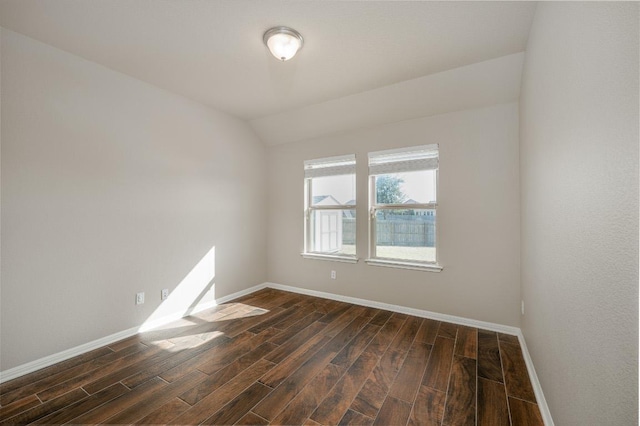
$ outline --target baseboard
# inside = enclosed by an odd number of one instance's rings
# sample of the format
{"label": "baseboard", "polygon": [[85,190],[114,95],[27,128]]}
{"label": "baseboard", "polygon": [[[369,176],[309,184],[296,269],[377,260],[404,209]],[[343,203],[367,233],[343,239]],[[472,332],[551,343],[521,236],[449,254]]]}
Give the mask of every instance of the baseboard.
{"label": "baseboard", "polygon": [[150,330],[167,324],[178,319],[191,315],[237,298],[254,292],[266,287],[266,284],[260,284],[235,293],[210,301],[196,305],[195,307],[185,312],[176,312],[157,319],[150,323],[148,323],[112,334],[78,346],[32,361],[4,371],[0,371],[0,384],[63,361],[132,336],[138,333]]}
{"label": "baseboard", "polygon": [[517,336],[519,340],[529,375],[530,379],[545,426],[554,426],[554,424],[539,381],[522,332],[520,328],[488,322],[481,321],[424,310],[417,309],[352,297],[323,292],[268,282],[256,287],[263,288],[270,288],[323,298],[364,306],[377,308],[400,313],[473,327]]}
{"label": "baseboard", "polygon": [[364,306],[376,308],[406,314],[423,318],[427,318],[478,328],[518,336],[520,332],[520,328],[488,322],[481,321],[419,309],[412,308],[364,299],[324,292],[267,282],[263,284],[263,288],[265,287],[328,299]]}
{"label": "baseboard", "polygon": [[534,365],[527,347],[524,336],[521,330],[519,330],[518,336],[522,351],[525,361],[538,406],[540,410],[545,426],[554,426],[554,424],[550,411],[543,393],[542,388],[535,370]]}
{"label": "baseboard", "polygon": [[66,360],[90,351],[126,338],[134,335],[138,333],[138,327],[133,327],[78,346],[20,365],[16,367],[0,372],[0,383],[2,383]]}
{"label": "baseboard", "polygon": [[233,300],[265,288],[270,288],[365,306],[426,318],[458,324],[518,336],[527,368],[541,414],[546,426],[553,426],[554,424],[524,338],[520,328],[455,316],[364,299],[290,286],[269,282],[265,282],[231,294],[218,298],[214,301],[205,302],[182,314],[175,313],[155,320],[151,324],[128,329],[25,364],[0,372],[0,383],[8,381],[112,343],[134,335],[140,332],[161,326],[181,318]]}

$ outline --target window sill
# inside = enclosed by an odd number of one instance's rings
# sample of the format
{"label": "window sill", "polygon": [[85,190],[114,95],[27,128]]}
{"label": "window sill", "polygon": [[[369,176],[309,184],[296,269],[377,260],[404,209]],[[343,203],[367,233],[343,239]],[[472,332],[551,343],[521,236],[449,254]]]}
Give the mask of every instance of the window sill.
{"label": "window sill", "polygon": [[302,257],[308,259],[321,260],[341,262],[348,263],[357,263],[359,259],[357,257],[349,256],[333,255],[313,253],[301,253]]}
{"label": "window sill", "polygon": [[413,262],[399,261],[384,259],[366,259],[365,262],[370,265],[375,266],[387,267],[403,269],[416,270],[426,271],[431,272],[440,272],[444,269],[441,265],[435,264],[429,264]]}

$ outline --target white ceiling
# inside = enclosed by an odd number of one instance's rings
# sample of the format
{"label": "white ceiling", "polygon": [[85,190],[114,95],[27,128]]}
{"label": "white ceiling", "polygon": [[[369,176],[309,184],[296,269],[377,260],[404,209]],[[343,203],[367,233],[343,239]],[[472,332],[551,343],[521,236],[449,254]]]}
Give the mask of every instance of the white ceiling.
{"label": "white ceiling", "polygon": [[[259,134],[261,124],[278,121],[284,111],[302,109],[352,95],[459,67],[524,51],[535,8],[534,2],[310,1],[249,0],[0,0],[0,25],[116,70],[188,97],[252,122]],[[291,61],[282,64],[271,57],[261,41],[264,30],[277,25],[291,26],[301,32],[306,40],[302,51]]]}

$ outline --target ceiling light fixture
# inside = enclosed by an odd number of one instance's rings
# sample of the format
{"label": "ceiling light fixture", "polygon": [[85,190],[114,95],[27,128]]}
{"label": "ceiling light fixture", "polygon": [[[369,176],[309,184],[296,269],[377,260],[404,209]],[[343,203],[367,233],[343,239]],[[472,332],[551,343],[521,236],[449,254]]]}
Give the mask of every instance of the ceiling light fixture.
{"label": "ceiling light fixture", "polygon": [[298,51],[303,47],[303,37],[296,30],[282,26],[269,29],[263,34],[263,41],[274,57],[281,61],[286,61],[294,57]]}

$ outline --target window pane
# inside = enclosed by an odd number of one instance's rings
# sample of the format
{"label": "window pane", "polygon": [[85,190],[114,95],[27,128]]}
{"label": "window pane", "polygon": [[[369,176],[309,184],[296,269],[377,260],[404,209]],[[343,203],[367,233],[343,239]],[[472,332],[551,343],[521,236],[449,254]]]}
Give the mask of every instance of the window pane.
{"label": "window pane", "polygon": [[402,260],[432,262],[436,262],[435,241],[435,229],[436,211],[432,209],[400,209],[396,210],[376,210],[376,257]]}
{"label": "window pane", "polygon": [[311,186],[312,206],[355,205],[355,174],[332,176],[313,178],[311,181]]}
{"label": "window pane", "polygon": [[323,210],[312,210],[311,221],[311,251],[316,253],[355,255],[355,230],[356,228],[355,209],[343,210]]}
{"label": "window pane", "polygon": [[428,203],[436,202],[436,174],[435,170],[422,170],[420,171],[397,173],[377,175],[375,178],[375,184],[376,204],[405,204]]}

